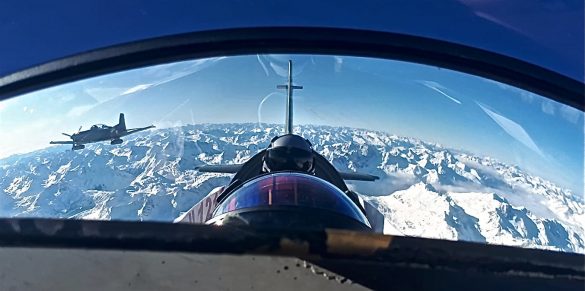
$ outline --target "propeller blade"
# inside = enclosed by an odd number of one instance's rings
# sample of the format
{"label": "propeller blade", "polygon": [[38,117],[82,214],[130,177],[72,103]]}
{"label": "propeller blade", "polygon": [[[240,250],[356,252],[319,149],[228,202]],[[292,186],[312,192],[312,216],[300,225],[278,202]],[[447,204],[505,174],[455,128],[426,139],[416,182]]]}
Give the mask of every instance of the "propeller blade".
{"label": "propeller blade", "polygon": [[61,133],[66,136],[71,137],[71,135],[66,133]]}
{"label": "propeller blade", "polygon": [[80,126],[77,132],[78,133],[81,131],[82,127],[83,126]]}

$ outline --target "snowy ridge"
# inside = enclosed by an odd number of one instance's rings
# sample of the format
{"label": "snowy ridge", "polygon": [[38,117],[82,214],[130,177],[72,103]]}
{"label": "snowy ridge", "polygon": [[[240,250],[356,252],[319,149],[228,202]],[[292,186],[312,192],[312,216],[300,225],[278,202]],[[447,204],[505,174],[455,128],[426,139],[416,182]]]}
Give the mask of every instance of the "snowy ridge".
{"label": "snowy ridge", "polygon": [[[341,170],[353,170],[381,176],[381,180],[374,183],[357,182],[349,185],[375,206],[386,216],[385,233],[482,242],[585,253],[583,226],[585,222],[584,203],[569,191],[541,178],[527,174],[517,167],[504,164],[490,158],[477,156],[412,139],[369,130],[320,126],[303,126],[298,128],[303,136],[311,140],[315,148]],[[196,203],[212,189],[229,181],[229,175],[199,173],[192,169],[201,164],[242,163],[266,146],[271,138],[282,132],[281,126],[260,127],[254,124],[224,124],[220,125],[190,125],[152,131],[131,136],[120,146],[112,146],[106,143],[89,145],[85,150],[73,152],[63,147],[56,147],[0,160],[0,217],[19,216],[171,221]]]}

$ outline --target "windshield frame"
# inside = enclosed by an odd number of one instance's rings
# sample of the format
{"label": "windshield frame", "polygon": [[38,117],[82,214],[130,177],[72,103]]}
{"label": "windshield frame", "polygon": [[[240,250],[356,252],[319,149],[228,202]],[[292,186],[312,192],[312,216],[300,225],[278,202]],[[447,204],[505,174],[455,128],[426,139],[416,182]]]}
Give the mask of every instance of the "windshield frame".
{"label": "windshield frame", "polygon": [[583,96],[585,84],[573,79],[530,63],[492,52],[463,45],[427,38],[393,33],[334,28],[280,27],[269,28],[247,28],[197,32],[143,40],[96,50],[47,63],[0,78],[0,101],[14,96],[57,85],[95,76],[152,65],[197,58],[264,53],[311,53],[329,55],[341,55],[399,60],[441,67],[486,78],[526,90],[570,106],[581,111],[585,110],[585,100]]}

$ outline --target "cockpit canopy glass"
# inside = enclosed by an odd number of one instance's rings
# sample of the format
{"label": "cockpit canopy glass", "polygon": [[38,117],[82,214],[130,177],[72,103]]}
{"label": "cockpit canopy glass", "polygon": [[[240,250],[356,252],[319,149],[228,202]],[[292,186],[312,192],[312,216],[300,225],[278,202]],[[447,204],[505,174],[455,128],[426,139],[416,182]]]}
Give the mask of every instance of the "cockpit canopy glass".
{"label": "cockpit canopy glass", "polygon": [[[584,116],[583,111],[508,84],[435,66],[378,58],[337,55],[296,54],[259,54],[226,56],[181,61],[123,71],[64,84],[0,101],[0,217],[46,217],[53,218],[173,222],[201,201],[213,201],[206,196],[217,187],[229,185],[233,174],[198,172],[203,165],[241,165],[268,147],[273,138],[285,134],[287,91],[279,88],[288,84],[288,62],[292,60],[292,85],[296,88],[293,93],[294,121],[291,132],[309,141],[312,149],[331,163],[338,171],[363,173],[381,177],[374,182],[346,181],[348,188],[380,215],[383,227],[378,230],[388,234],[470,241],[585,253],[584,162]],[[276,203],[300,205],[334,211],[359,219],[360,215],[337,190],[300,173],[288,178],[276,173],[250,182],[241,188],[236,200],[227,200],[218,212]],[[285,150],[269,153],[277,170],[306,170],[317,166],[306,153]],[[118,130],[87,132],[93,124],[104,129],[118,124],[129,131]],[[206,215],[215,209],[203,207]]]}
{"label": "cockpit canopy glass", "polygon": [[111,127],[103,124],[96,124],[98,125],[94,125],[90,128],[95,129],[107,129]]}
{"label": "cockpit canopy glass", "polygon": [[214,214],[216,216],[235,211],[252,208],[261,209],[274,208],[280,206],[293,206],[301,208],[311,208],[317,210],[328,211],[332,211],[351,218],[369,226],[368,220],[357,206],[341,191],[331,184],[319,178],[307,174],[292,172],[280,172],[261,176],[245,183],[239,188],[233,191],[223,202],[219,204]]}

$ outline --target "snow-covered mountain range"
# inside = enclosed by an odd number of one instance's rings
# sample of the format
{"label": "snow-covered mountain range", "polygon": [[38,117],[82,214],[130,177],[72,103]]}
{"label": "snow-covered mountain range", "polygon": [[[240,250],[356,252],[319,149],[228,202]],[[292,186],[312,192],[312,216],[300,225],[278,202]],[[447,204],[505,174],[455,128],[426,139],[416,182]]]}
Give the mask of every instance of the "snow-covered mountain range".
{"label": "snow-covered mountain range", "polygon": [[[356,182],[349,185],[385,215],[385,233],[472,241],[585,253],[584,233],[585,213],[583,200],[548,181],[487,157],[483,157],[410,138],[399,137],[377,131],[321,126],[300,126],[298,131],[313,143],[315,149],[326,157],[340,170],[352,170],[381,176],[376,183]],[[128,137],[122,145],[115,146],[105,143],[88,145],[85,150],[71,151],[63,145],[0,160],[0,217],[63,217],[67,218],[171,221],[196,203],[212,189],[229,181],[230,175],[199,173],[193,168],[202,164],[242,163],[267,145],[271,138],[283,132],[280,126],[259,126],[255,124],[218,124],[214,125],[190,125],[151,131]]]}

